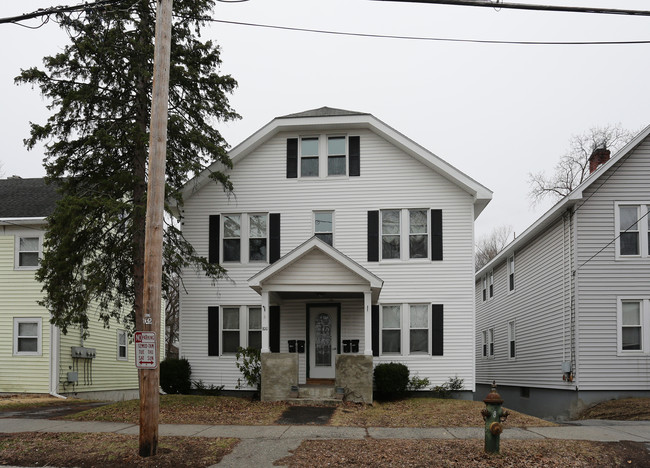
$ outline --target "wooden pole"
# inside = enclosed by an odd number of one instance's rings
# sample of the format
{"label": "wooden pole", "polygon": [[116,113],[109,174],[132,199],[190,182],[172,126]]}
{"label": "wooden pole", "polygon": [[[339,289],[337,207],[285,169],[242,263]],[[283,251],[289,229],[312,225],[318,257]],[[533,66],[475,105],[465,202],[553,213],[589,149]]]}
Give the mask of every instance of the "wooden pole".
{"label": "wooden pole", "polygon": [[[138,330],[156,332],[155,362],[159,362],[162,288],[162,257],[166,151],[171,33],[172,0],[159,0],[156,17],[153,86],[150,131],[147,204],[145,240],[144,289],[144,323],[135,324]],[[159,365],[152,369],[139,369],[140,395],[140,418],[139,455],[145,457],[156,455],[157,450],[159,411]]]}

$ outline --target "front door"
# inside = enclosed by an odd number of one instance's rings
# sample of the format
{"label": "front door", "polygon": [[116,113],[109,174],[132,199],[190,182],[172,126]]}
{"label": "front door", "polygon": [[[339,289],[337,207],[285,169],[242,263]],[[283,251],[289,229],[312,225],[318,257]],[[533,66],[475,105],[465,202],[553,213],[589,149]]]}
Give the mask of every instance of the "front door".
{"label": "front door", "polygon": [[318,306],[309,308],[309,378],[322,378],[331,379],[335,378],[335,356],[337,352],[338,335],[337,324],[337,306]]}

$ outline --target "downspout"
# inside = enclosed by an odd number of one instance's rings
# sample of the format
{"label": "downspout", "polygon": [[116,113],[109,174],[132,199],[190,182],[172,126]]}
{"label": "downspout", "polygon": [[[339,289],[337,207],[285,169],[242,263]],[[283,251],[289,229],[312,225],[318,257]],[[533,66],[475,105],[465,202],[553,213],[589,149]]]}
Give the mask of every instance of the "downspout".
{"label": "downspout", "polygon": [[57,393],[60,369],[60,331],[54,324],[50,324],[50,371],[49,394],[57,398],[66,399],[68,398]]}

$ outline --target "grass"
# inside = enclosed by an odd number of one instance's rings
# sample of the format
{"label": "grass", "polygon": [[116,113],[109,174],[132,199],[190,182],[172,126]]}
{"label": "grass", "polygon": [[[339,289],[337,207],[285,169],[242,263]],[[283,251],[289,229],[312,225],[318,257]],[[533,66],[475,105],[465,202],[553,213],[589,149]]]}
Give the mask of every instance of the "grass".
{"label": "grass", "polygon": [[587,409],[581,413],[579,419],[594,419],[617,420],[650,420],[650,398],[624,398],[626,399],[611,400],[600,403]]}

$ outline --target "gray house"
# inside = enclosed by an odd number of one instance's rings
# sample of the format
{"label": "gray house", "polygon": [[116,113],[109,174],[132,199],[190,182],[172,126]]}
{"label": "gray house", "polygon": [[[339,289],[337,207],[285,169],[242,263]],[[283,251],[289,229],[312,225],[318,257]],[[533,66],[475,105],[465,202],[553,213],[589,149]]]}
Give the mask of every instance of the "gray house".
{"label": "gray house", "polygon": [[476,322],[476,365],[477,397],[485,395],[494,379],[508,407],[542,417],[560,418],[573,416],[584,407],[607,399],[631,396],[650,396],[650,232],[648,218],[650,207],[650,127],[646,127],[637,137],[610,159],[610,151],[603,149],[596,150],[590,160],[591,175],[572,192],[560,201],[475,275]]}

